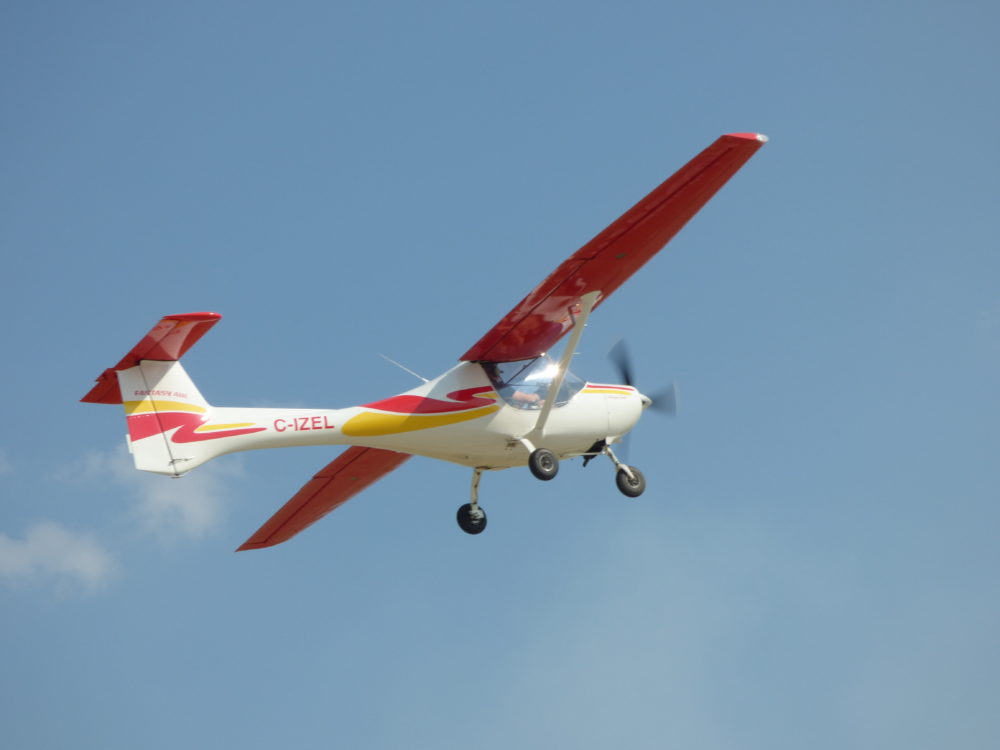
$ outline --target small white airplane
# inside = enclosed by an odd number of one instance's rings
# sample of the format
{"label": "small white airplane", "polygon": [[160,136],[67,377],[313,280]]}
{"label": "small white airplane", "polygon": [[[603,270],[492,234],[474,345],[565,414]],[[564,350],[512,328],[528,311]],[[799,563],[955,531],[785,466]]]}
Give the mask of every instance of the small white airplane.
{"label": "small white airplane", "polygon": [[[477,498],[481,472],[526,465],[537,478],[549,481],[557,475],[560,460],[605,454],[615,466],[617,487],[627,496],[638,497],[646,487],[640,470],[622,463],[611,450],[635,425],[652,400],[633,387],[627,365],[621,364],[625,384],[603,384],[581,381],[568,368],[590,313],[666,244],[768,139],[754,132],[723,135],[553,271],[460,358],[459,365],[405,393],[358,406],[339,409],[216,408],[205,400],[178,360],[222,317],[208,311],[166,316],[115,366],[104,371],[82,402],[124,404],[130,449],[137,469],[179,477],[215,457],[238,451],[289,446],[338,444],[352,446],[324,468],[238,549],[264,548],[286,541],[416,454],[472,467],[471,498],[457,513],[458,525],[469,535],[485,530],[487,517]],[[545,354],[568,332],[572,332],[558,362]]]}

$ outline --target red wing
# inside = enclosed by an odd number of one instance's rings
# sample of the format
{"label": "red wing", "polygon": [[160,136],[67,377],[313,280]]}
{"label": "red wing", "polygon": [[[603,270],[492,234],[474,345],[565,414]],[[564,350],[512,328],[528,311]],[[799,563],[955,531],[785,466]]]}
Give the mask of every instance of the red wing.
{"label": "red wing", "polygon": [[408,459],[411,455],[373,448],[351,447],[323,469],[311,480],[241,546],[238,551],[268,547],[286,541],[344,503],[352,497],[398,467]]}
{"label": "red wing", "polygon": [[512,361],[536,357],[550,349],[573,325],[569,311],[587,291],[601,291],[597,306],[663,247],[764,143],[767,137],[751,133],[723,135],[563,263],[460,358],[467,361]]}
{"label": "red wing", "polygon": [[106,369],[97,379],[97,383],[80,401],[94,403],[121,404],[122,400],[116,371],[134,367],[142,360],[176,361],[208,331],[221,318],[220,314],[209,312],[200,312],[166,316],[129,351],[115,367]]}

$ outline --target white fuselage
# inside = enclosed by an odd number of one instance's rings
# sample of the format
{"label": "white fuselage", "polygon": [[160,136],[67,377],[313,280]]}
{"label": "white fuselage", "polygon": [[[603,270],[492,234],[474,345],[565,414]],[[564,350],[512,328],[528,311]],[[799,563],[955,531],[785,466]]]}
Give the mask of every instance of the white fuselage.
{"label": "white fuselage", "polygon": [[[643,408],[643,396],[629,386],[586,384],[566,403],[552,409],[542,431],[537,430],[539,408],[519,408],[501,399],[480,363],[462,362],[437,378],[389,399],[341,409],[226,408],[207,405],[191,385],[172,383],[182,372],[178,363],[147,362],[121,374],[123,391],[138,400],[126,401],[132,448],[140,468],[180,476],[215,456],[238,451],[309,445],[357,445],[431,457],[467,466],[494,469],[525,465],[532,447],[545,447],[562,459],[584,454],[598,441],[616,442],[637,423]],[[151,441],[165,441],[168,466],[163,464],[162,451],[157,446],[155,458],[143,462],[137,449]],[[146,390],[129,390],[140,380]],[[150,417],[159,420],[153,429],[148,428]],[[195,400],[188,405],[188,390]]]}

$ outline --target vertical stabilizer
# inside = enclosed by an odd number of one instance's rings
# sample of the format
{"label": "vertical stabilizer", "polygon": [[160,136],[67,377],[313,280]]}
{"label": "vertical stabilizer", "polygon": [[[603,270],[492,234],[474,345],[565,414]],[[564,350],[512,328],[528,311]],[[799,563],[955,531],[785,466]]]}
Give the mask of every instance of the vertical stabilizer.
{"label": "vertical stabilizer", "polygon": [[128,427],[129,445],[137,469],[178,477],[219,453],[200,440],[197,430],[208,421],[211,409],[190,378],[179,361],[163,361],[141,360],[138,365],[117,372]]}

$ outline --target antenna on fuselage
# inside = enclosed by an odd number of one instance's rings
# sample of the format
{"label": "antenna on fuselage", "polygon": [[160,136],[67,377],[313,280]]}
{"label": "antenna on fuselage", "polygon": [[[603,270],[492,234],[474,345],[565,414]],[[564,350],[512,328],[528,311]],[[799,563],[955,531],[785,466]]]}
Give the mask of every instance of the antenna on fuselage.
{"label": "antenna on fuselage", "polygon": [[416,377],[425,383],[427,383],[430,381],[422,376],[398,362],[385,355],[380,353],[379,356],[408,373]]}

